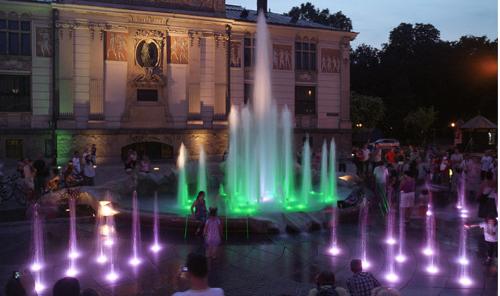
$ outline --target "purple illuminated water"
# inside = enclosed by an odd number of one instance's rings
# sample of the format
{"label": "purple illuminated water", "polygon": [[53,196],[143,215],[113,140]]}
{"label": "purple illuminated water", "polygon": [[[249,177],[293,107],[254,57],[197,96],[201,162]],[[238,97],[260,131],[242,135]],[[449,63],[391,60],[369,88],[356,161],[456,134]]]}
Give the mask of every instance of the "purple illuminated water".
{"label": "purple illuminated water", "polygon": [[157,192],[155,192],[154,199],[154,203],[153,232],[153,243],[150,248],[151,251],[156,253],[160,251],[161,247],[159,239],[159,225],[158,204],[158,196]]}
{"label": "purple illuminated water", "polygon": [[45,262],[44,261],[44,251],[43,230],[43,226],[41,218],[39,212],[39,204],[37,203],[33,206],[32,229],[32,261],[30,265],[30,270],[34,273],[35,287],[36,292],[38,293],[42,292],[45,288],[43,281],[43,271]]}
{"label": "purple illuminated water", "polygon": [[404,208],[400,207],[399,208],[399,227],[398,248],[398,253],[395,259],[396,259],[397,262],[401,263],[405,261],[406,261],[406,257],[404,253],[405,235],[405,226],[406,228],[405,221],[405,212]]}
{"label": "purple illuminated water", "polygon": [[132,249],[132,255],[129,261],[130,265],[136,266],[141,263],[140,250],[139,244],[141,243],[140,226],[139,210],[138,205],[137,193],[138,192],[134,191],[132,201],[132,229],[131,233]]}
{"label": "purple illuminated water", "polygon": [[68,201],[69,209],[69,215],[70,219],[69,220],[70,224],[69,231],[69,242],[68,253],[69,265],[66,271],[66,275],[72,277],[76,276],[78,274],[78,270],[76,264],[77,259],[80,255],[77,247],[76,223],[76,201],[74,197],[69,197]]}
{"label": "purple illuminated water", "polygon": [[360,244],[360,250],[362,262],[363,269],[368,269],[371,265],[367,257],[367,223],[369,207],[367,198],[365,197],[364,197],[360,208],[359,217],[359,226],[361,243]]}

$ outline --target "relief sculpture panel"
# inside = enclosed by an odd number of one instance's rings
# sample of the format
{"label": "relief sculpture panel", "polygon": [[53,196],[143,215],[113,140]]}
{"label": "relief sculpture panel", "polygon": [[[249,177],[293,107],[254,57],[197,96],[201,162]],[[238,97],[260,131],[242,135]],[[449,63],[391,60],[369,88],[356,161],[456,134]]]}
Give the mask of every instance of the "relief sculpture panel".
{"label": "relief sculpture panel", "polygon": [[322,48],[321,53],[321,72],[326,73],[339,73],[340,71],[340,51],[336,49],[326,48]]}
{"label": "relief sculpture panel", "polygon": [[291,70],[292,68],[292,47],[289,45],[275,45],[277,44],[273,45],[273,69],[278,70]]}
{"label": "relief sculpture panel", "polygon": [[236,68],[240,68],[241,66],[241,52],[240,54],[241,48],[241,42],[232,41],[231,44],[231,65],[229,66]]}
{"label": "relief sculpture panel", "polygon": [[127,61],[127,33],[106,32],[106,60],[123,61]]}
{"label": "relief sculpture panel", "polygon": [[187,37],[175,36],[171,36],[169,37],[170,43],[170,63],[175,64],[188,64],[189,53],[188,48],[189,50],[189,41]]}

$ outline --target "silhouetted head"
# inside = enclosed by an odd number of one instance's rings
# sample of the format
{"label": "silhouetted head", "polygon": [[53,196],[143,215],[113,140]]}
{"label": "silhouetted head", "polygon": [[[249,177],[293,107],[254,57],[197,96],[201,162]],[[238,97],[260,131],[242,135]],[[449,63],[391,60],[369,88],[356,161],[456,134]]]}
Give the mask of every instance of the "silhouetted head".
{"label": "silhouetted head", "polygon": [[208,275],[208,268],[207,259],[204,255],[195,253],[190,253],[187,258],[187,260],[186,264],[188,272],[191,277],[193,277],[201,279],[206,278]]}
{"label": "silhouetted head", "polygon": [[359,259],[352,259],[350,265],[351,270],[353,273],[357,273],[362,272],[362,261]]}
{"label": "silhouetted head", "polygon": [[215,207],[210,207],[209,210],[209,216],[212,217],[216,217],[217,215],[218,209]]}
{"label": "silhouetted head", "polygon": [[200,200],[204,198],[205,196],[205,192],[203,191],[199,191],[198,195],[197,196],[197,200]]}
{"label": "silhouetted head", "polygon": [[493,172],[489,171],[486,173],[486,179],[490,181],[493,180],[494,174],[493,176]]}
{"label": "silhouetted head", "polygon": [[26,296],[27,294],[23,286],[19,280],[11,278],[7,283],[5,287],[5,295],[8,296]]}
{"label": "silhouetted head", "polygon": [[319,273],[316,278],[316,283],[318,287],[326,285],[334,286],[335,284],[335,275],[333,272],[327,271],[323,271]]}
{"label": "silhouetted head", "polygon": [[56,282],[53,288],[53,296],[79,296],[80,294],[80,285],[79,281],[75,278],[71,277],[64,277]]}

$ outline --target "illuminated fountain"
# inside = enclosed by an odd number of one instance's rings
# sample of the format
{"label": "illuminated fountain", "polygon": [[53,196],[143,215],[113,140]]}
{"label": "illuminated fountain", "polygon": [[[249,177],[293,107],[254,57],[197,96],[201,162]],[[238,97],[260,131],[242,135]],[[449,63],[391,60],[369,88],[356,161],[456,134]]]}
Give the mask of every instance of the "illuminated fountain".
{"label": "illuminated fountain", "polygon": [[159,224],[158,203],[158,195],[155,191],[154,200],[153,227],[153,243],[150,248],[151,251],[155,253],[159,252],[162,248],[160,243],[159,236]]}
{"label": "illuminated fountain", "polygon": [[110,282],[113,282],[120,278],[115,266],[115,250],[117,242],[117,237],[114,220],[114,216],[119,212],[114,210],[111,203],[111,197],[108,192],[106,195],[106,200],[99,202],[99,206],[98,215],[101,219],[101,225],[99,231],[99,235],[98,242],[105,248],[101,249],[98,249],[100,253],[98,255],[96,261],[101,264],[109,262],[108,268],[108,272],[104,278]]}
{"label": "illuminated fountain", "polygon": [[469,272],[468,267],[469,263],[469,259],[467,255],[467,232],[465,226],[466,218],[462,216],[461,221],[462,227],[460,228],[459,247],[459,252],[457,262],[459,265],[459,277],[458,282],[463,286],[469,286],[473,283],[469,276]]}
{"label": "illuminated fountain", "polygon": [[203,146],[200,147],[200,152],[198,164],[197,188],[197,192],[202,191],[206,192],[207,194],[207,177],[206,158],[206,154],[204,150]]}
{"label": "illuminated fountain", "polygon": [[398,248],[398,253],[395,259],[396,259],[397,262],[402,263],[406,261],[406,257],[404,254],[405,233],[405,226],[406,228],[405,221],[405,212],[404,208],[399,207],[399,227]]}
{"label": "illuminated fountain", "polygon": [[359,217],[360,244],[360,249],[362,264],[363,269],[368,269],[371,265],[367,257],[367,223],[369,207],[367,198],[363,196],[363,200],[360,206]]}
{"label": "illuminated fountain", "polygon": [[186,173],[186,166],[188,157],[186,148],[182,142],[180,147],[177,161],[178,177],[178,183],[177,194],[178,206],[181,211],[187,210],[190,206],[188,187]]}
{"label": "illuminated fountain", "polygon": [[426,243],[425,247],[422,252],[426,256],[428,257],[428,264],[426,268],[426,271],[431,274],[435,274],[435,273],[439,272],[439,268],[438,268],[436,263],[437,257],[437,249],[435,233],[436,229],[435,220],[435,216],[433,211],[432,202],[432,195],[430,189],[429,191],[429,186],[426,186],[427,190],[429,193],[429,197],[426,214]]}
{"label": "illuminated fountain", "polygon": [[44,257],[44,249],[43,230],[43,226],[42,221],[40,217],[39,210],[39,204],[37,203],[33,205],[32,230],[32,261],[30,265],[30,270],[34,273],[35,287],[35,292],[40,293],[46,288],[43,282],[43,270],[45,266]]}
{"label": "illuminated fountain", "polygon": [[323,200],[327,199],[330,192],[328,191],[330,190],[328,181],[328,153],[326,140],[324,140],[322,145],[321,156],[321,160],[320,181],[320,189],[321,199]]}
{"label": "illuminated fountain", "polygon": [[396,241],[394,237],[394,233],[395,211],[396,213],[392,200],[392,194],[389,194],[388,199],[388,211],[386,215],[386,239],[385,241],[388,245],[386,249],[387,272],[384,278],[389,282],[393,283],[398,281],[399,277],[395,271],[395,247]]}
{"label": "illuminated fountain", "polygon": [[302,170],[301,193],[301,199],[302,205],[309,205],[309,197],[311,193],[312,189],[311,166],[311,154],[309,142],[309,137],[307,137],[303,147],[302,154],[302,162],[301,164]]}
{"label": "illuminated fountain", "polygon": [[66,272],[66,276],[74,277],[78,274],[78,270],[76,266],[76,261],[79,256],[79,252],[77,247],[76,224],[76,201],[74,197],[70,196],[68,200],[69,206],[70,225],[69,238],[69,248],[68,252],[69,266]]}
{"label": "illuminated fountain", "polygon": [[336,139],[332,138],[330,143],[329,168],[329,188],[328,192],[325,197],[325,202],[329,203],[333,203],[333,207],[337,207],[338,192],[337,191],[337,185],[336,162],[336,145],[335,140]]}
{"label": "illuminated fountain", "polygon": [[134,191],[132,201],[132,229],[131,233],[132,251],[132,255],[128,263],[133,266],[137,266],[142,262],[140,254],[140,245],[141,241],[140,224],[139,210],[138,206],[137,193],[138,192]]}

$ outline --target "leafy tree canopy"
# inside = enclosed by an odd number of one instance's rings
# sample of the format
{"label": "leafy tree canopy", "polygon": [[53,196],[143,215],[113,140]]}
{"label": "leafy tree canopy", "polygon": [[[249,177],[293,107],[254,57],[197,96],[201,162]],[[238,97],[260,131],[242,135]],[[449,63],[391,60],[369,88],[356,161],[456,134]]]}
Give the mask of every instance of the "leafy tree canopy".
{"label": "leafy tree canopy", "polygon": [[312,3],[308,2],[307,3],[303,3],[299,6],[292,7],[292,9],[287,13],[285,15],[291,16],[293,21],[295,22],[300,19],[310,21],[321,24],[333,27],[341,30],[348,31],[352,31],[352,24],[351,20],[340,11],[332,14],[330,13],[329,9],[321,9],[316,8]]}
{"label": "leafy tree canopy", "polygon": [[365,127],[372,128],[376,127],[379,122],[383,119],[385,110],[383,102],[381,98],[358,94],[359,93],[351,92],[351,121],[355,124],[361,123]]}

